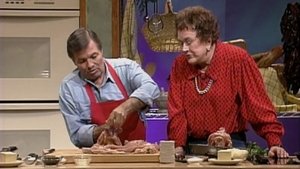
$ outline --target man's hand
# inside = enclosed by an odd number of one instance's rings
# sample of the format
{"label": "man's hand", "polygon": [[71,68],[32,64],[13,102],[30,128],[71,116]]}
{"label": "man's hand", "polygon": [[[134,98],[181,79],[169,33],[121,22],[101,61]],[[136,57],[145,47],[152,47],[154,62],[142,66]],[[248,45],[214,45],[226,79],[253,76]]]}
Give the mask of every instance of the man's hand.
{"label": "man's hand", "polygon": [[106,122],[107,125],[114,129],[116,133],[121,133],[122,129],[122,127],[127,117],[127,113],[123,112],[125,111],[121,111],[118,109],[114,109],[111,113],[109,117]]}
{"label": "man's hand", "polygon": [[[145,108],[146,105],[141,101],[137,98],[131,97],[128,99],[113,110],[110,115],[106,122],[107,125],[114,129],[117,134],[121,133],[122,131],[123,124],[124,124],[128,116],[130,116],[131,113],[136,113],[144,108]],[[131,125],[130,123],[129,125]]]}
{"label": "man's hand", "polygon": [[107,129],[111,128],[106,124],[102,124],[104,125],[96,126],[94,127],[93,132],[93,142],[96,143],[97,143],[98,138],[102,132],[106,129]]}
{"label": "man's hand", "polygon": [[109,129],[105,128],[101,133],[97,140],[97,143],[100,145],[122,145],[122,144],[118,136],[117,137],[117,133],[115,133],[113,129]]}
{"label": "man's hand", "polygon": [[273,158],[277,157],[275,158],[288,158],[289,156],[289,155],[285,150],[284,148],[277,146],[272,146],[269,151],[268,154],[269,157]]}

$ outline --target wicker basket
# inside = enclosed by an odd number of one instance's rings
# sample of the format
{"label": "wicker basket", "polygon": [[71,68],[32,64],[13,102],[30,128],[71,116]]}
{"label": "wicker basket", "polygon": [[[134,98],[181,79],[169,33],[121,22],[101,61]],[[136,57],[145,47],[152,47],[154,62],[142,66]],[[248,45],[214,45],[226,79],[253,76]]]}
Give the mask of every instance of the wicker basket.
{"label": "wicker basket", "polygon": [[175,21],[176,13],[173,12],[172,9],[171,1],[167,0],[166,3],[166,13],[164,14],[159,14],[159,16],[162,22],[161,29],[157,31],[150,31],[152,30],[148,28],[150,27],[151,29],[151,25],[149,25],[151,21],[146,22],[143,26],[143,33],[147,42],[152,50],[158,52],[177,52],[181,50],[181,45],[176,36],[176,28]]}

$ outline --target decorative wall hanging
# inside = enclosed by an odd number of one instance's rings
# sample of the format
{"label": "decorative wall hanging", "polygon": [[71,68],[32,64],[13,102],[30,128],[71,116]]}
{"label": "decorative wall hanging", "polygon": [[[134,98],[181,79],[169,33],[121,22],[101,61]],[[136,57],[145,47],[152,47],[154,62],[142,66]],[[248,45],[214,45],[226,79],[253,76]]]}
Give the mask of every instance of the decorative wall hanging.
{"label": "decorative wall hanging", "polygon": [[121,57],[129,58],[130,59],[135,61],[140,64],[141,64],[141,59],[137,50],[136,40],[137,36],[136,27],[137,23],[135,16],[135,7],[134,0],[127,0],[127,2],[125,8],[123,21],[122,25],[122,29],[121,48]]}
{"label": "decorative wall hanging", "polygon": [[149,18],[147,15],[147,2],[145,2],[146,4],[146,11],[145,22],[142,29],[146,40],[149,46],[153,51],[160,52],[179,52],[181,49],[181,44],[177,39],[176,31],[176,27],[175,23],[176,13],[173,12],[171,0],[166,0],[165,7],[165,13],[163,14],[159,14],[158,11],[157,1],[153,2],[155,3],[154,8],[154,15]]}

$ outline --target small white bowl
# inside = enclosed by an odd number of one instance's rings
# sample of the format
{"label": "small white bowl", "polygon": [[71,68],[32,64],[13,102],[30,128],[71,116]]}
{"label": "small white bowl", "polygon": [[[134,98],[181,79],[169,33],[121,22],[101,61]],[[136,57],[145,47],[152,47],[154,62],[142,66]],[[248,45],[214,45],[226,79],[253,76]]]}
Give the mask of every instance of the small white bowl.
{"label": "small white bowl", "polygon": [[62,157],[59,163],[60,164],[62,165],[66,163],[67,162],[66,158]]}
{"label": "small white bowl", "polygon": [[80,166],[88,166],[89,165],[91,161],[91,157],[87,155],[81,155],[74,157],[74,159],[75,165]]}

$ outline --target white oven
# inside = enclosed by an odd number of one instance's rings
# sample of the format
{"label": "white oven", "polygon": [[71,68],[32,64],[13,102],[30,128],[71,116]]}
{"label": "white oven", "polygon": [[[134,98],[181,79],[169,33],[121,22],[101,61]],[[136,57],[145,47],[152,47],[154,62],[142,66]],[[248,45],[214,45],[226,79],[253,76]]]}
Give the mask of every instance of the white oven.
{"label": "white oven", "polygon": [[12,103],[24,104],[47,103],[57,103],[59,85],[64,76],[73,70],[75,67],[67,55],[66,48],[66,42],[70,33],[79,27],[79,0],[0,0],[0,110]]}

